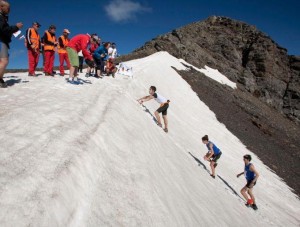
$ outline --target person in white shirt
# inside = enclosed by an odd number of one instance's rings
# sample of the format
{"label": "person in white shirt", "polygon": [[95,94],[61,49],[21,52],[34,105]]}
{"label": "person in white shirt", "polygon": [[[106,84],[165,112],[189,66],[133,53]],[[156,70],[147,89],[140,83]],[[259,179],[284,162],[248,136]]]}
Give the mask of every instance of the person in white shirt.
{"label": "person in white shirt", "polygon": [[155,99],[160,105],[160,107],[156,110],[154,114],[156,118],[158,127],[159,126],[162,127],[161,121],[160,118],[159,113],[162,113],[162,117],[164,121],[165,128],[164,129],[165,132],[168,132],[168,126],[167,111],[169,104],[170,101],[165,98],[161,95],[156,92],[156,88],[155,86],[151,86],[149,89],[149,94],[151,95],[145,96],[137,100],[140,104],[141,104],[152,99]]}
{"label": "person in white shirt", "polygon": [[117,53],[116,44],[114,43],[113,42],[108,50],[108,58],[116,59],[115,58],[117,57]]}
{"label": "person in white shirt", "polygon": [[79,53],[78,51],[79,65],[78,72],[82,73],[83,68],[83,64],[84,58],[81,50]]}

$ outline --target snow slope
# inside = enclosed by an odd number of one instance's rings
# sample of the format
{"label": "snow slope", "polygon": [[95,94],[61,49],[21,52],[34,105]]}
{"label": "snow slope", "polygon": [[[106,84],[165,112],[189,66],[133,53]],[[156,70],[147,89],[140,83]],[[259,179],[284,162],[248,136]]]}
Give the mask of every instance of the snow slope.
{"label": "snow slope", "polygon": [[[6,74],[6,80],[21,82],[0,91],[0,226],[172,226],[299,226],[300,201],[282,180],[272,172],[250,151],[216,119],[215,115],[197,96],[190,87],[171,67],[186,69],[179,60],[165,52],[160,52],[148,57],[126,63],[134,68],[134,79],[128,79],[120,75],[115,78],[107,77],[103,79],[85,78],[81,85],[69,85],[61,77],[51,78],[27,78],[26,73]],[[152,120],[150,114],[144,111],[135,100],[147,94],[150,85],[157,86],[158,92],[171,100],[168,112],[169,122],[169,134],[164,133]],[[243,163],[242,156],[247,153],[253,155],[253,162],[261,175],[254,190],[259,210],[255,211],[246,207],[240,196],[239,190],[245,185],[244,177],[236,178],[236,174],[243,171]],[[219,162],[216,179],[212,179],[205,168],[209,165],[202,159],[207,150],[201,141],[201,137],[206,134],[221,148],[223,154]],[[154,100],[144,104],[152,114],[158,105]]]}

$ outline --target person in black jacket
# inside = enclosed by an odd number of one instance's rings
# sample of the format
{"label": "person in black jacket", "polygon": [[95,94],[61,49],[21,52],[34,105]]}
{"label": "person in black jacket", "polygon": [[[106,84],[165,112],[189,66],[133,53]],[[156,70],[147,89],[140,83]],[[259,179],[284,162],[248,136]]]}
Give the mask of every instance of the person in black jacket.
{"label": "person in black jacket", "polygon": [[9,43],[11,42],[11,38],[13,34],[23,27],[23,23],[19,22],[14,26],[9,26],[8,21],[8,15],[10,11],[10,5],[7,1],[0,0],[0,88],[4,88],[8,85],[4,82],[3,77],[6,68],[8,64],[8,60],[9,54],[8,55]]}

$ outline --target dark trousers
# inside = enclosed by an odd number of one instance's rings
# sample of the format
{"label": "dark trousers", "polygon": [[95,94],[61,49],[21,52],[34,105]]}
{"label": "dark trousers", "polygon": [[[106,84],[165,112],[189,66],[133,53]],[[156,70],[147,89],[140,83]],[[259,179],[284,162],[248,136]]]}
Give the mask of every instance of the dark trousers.
{"label": "dark trousers", "polygon": [[79,69],[78,67],[79,72],[83,73],[82,72],[83,66],[84,57],[83,56],[79,56]]}

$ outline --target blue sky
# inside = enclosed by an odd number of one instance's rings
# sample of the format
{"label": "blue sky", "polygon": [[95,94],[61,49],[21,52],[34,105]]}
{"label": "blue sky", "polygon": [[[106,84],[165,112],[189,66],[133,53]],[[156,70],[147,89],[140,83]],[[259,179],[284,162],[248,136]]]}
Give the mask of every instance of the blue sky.
{"label": "blue sky", "polygon": [[[300,18],[299,13],[300,5],[300,1],[294,0],[191,0],[180,1],[174,0],[66,0],[54,1],[50,0],[46,1],[34,0],[27,1],[17,0],[10,0],[11,10],[9,21],[10,25],[20,22],[24,22],[23,34],[33,21],[38,21],[41,25],[40,32],[41,36],[50,24],[55,24],[57,28],[57,36],[59,36],[64,28],[68,28],[71,32],[70,37],[77,34],[92,33],[96,33],[101,37],[103,41],[112,41],[117,43],[118,52],[123,55],[132,51],[158,35],[166,33],[176,28],[198,21],[203,20],[212,15],[225,16],[240,20],[255,26],[260,30],[269,35],[281,46],[287,48],[289,54],[300,55],[300,28],[299,24]],[[10,63],[8,68],[27,68],[27,52],[24,46],[24,40],[13,39],[10,52]]]}

